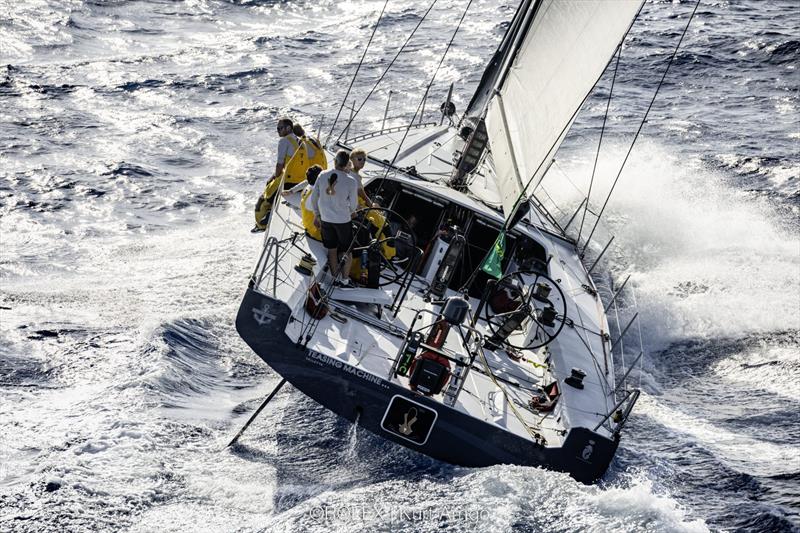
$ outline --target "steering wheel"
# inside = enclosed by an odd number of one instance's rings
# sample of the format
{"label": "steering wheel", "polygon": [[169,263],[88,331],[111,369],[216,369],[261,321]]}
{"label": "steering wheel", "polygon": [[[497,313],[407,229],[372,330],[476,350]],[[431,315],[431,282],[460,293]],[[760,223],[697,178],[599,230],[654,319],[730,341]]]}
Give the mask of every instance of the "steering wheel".
{"label": "steering wheel", "polygon": [[[396,255],[390,259],[385,258],[383,251],[383,245],[390,241],[395,240],[397,235],[388,235],[391,230],[390,222],[400,223],[400,230],[408,234],[411,238],[412,251],[416,249],[416,238],[408,222],[401,216],[393,210],[386,208],[368,207],[356,211],[356,218],[353,223],[358,225],[359,230],[364,225],[376,226],[366,217],[370,212],[377,213],[383,217],[384,221],[383,227],[377,228],[385,237],[381,239],[372,239],[367,247],[377,247],[381,260],[381,274],[378,286],[382,287],[396,283],[407,274],[411,267],[413,256],[400,258]],[[364,247],[356,247],[362,249]]]}
{"label": "steering wheel", "polygon": [[[516,350],[530,350],[539,348],[548,344],[558,336],[564,325],[566,317],[566,300],[558,283],[548,276],[537,271],[528,270],[515,272],[503,276],[487,294],[482,316],[486,322],[492,338],[501,338],[500,331],[506,321],[514,315],[520,325],[517,329],[524,329],[527,322],[535,326],[535,330],[525,336],[531,340],[524,346],[514,344],[508,340],[509,334],[501,343]],[[490,301],[508,286],[522,287],[518,304],[510,311],[494,314]]]}

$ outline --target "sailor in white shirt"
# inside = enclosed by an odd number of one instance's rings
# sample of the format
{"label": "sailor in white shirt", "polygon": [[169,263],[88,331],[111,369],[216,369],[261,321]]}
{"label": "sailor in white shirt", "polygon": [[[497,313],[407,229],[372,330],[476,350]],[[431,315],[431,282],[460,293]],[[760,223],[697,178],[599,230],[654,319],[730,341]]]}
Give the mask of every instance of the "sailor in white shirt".
{"label": "sailor in white shirt", "polygon": [[[347,253],[353,240],[352,224],[351,220],[358,207],[358,182],[347,170],[349,154],[346,150],[340,150],[335,157],[335,168],[320,174],[306,203],[314,211],[317,221],[321,221],[321,233],[323,244],[327,250],[331,274],[342,278],[343,285],[349,283],[349,275],[352,264],[352,255]],[[341,262],[344,263],[342,272],[338,268]]]}

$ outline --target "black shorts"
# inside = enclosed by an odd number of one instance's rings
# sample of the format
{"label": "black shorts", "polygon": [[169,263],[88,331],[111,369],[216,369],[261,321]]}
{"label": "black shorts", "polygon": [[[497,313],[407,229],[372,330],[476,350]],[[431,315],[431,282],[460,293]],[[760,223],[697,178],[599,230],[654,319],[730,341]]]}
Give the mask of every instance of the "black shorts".
{"label": "black shorts", "polygon": [[321,221],[321,235],[323,244],[326,249],[336,249],[340,252],[346,252],[349,248],[353,237],[352,226],[352,222],[340,223],[330,223]]}

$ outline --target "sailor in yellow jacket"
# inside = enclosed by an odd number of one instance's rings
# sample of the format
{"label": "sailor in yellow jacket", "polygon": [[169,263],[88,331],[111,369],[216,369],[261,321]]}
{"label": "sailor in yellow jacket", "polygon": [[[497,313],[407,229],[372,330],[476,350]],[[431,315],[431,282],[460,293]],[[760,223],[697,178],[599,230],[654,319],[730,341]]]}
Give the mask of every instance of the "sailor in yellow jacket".
{"label": "sailor in yellow jacket", "polygon": [[294,124],[293,128],[293,132],[298,139],[305,150],[307,155],[307,162],[308,168],[314,165],[319,165],[325,171],[328,167],[326,155],[321,143],[318,139],[311,136],[307,136],[304,129],[298,124]]}
{"label": "sailor in yellow jacket", "polygon": [[290,118],[283,117],[278,120],[277,125],[277,131],[279,138],[277,160],[274,174],[269,178],[265,190],[259,197],[255,206],[255,225],[251,231],[254,233],[264,231],[266,227],[269,213],[271,209],[272,201],[276,192],[282,176],[290,163],[291,163],[299,145],[299,141],[293,132],[293,122]]}
{"label": "sailor in yellow jacket", "polygon": [[300,206],[302,223],[305,230],[309,237],[318,241],[322,241],[320,229],[315,223],[315,215],[312,209],[307,206],[306,202],[312,190],[317,178],[323,169],[320,165],[313,165],[306,171],[306,182],[297,185],[291,189],[282,192],[282,196],[288,196],[301,190]]}
{"label": "sailor in yellow jacket", "polygon": [[274,175],[270,178],[264,191],[257,200],[255,208],[255,226],[251,231],[255,233],[265,231],[274,198],[282,182],[284,189],[305,182],[306,172],[311,165],[318,164],[324,169],[328,166],[324,150],[318,140],[306,137],[303,128],[286,118],[280,118],[277,129],[280,139],[278,145],[278,156]]}

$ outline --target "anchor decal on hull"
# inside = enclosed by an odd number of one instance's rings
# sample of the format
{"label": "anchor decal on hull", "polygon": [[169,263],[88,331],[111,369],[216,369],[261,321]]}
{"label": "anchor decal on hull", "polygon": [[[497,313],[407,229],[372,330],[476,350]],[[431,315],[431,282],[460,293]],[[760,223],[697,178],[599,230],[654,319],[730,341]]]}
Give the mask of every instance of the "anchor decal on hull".
{"label": "anchor decal on hull", "polygon": [[265,303],[261,309],[256,308],[252,308],[253,316],[254,320],[261,326],[262,326],[275,320],[279,317],[272,313],[269,305]]}

